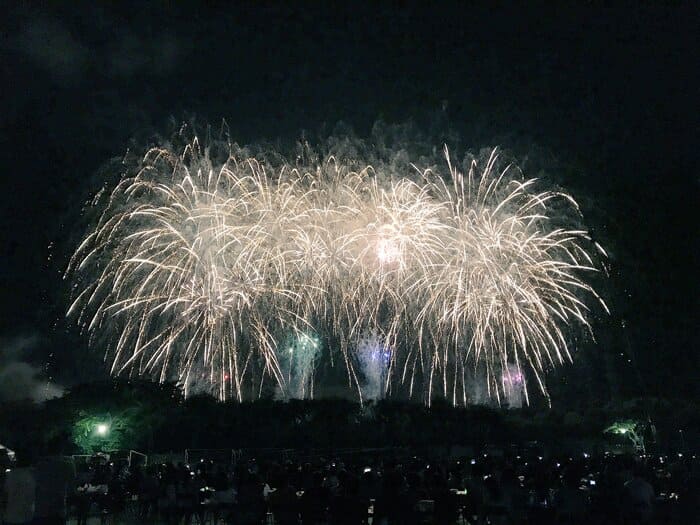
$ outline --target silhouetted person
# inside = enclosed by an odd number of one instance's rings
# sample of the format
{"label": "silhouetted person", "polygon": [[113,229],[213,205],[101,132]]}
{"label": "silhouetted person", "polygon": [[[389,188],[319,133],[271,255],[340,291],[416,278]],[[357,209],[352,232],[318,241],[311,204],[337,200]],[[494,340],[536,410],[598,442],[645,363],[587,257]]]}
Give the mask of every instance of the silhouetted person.
{"label": "silhouetted person", "polygon": [[308,524],[313,525],[317,523],[325,522],[326,518],[326,507],[328,503],[328,493],[323,487],[323,475],[319,472],[315,472],[312,477],[308,486],[304,487],[304,493],[301,498],[301,509],[302,521],[305,525]]}
{"label": "silhouetted person", "polygon": [[34,524],[39,525],[63,525],[66,521],[68,496],[75,490],[76,474],[73,462],[59,456],[43,458],[37,462],[35,469],[36,483],[36,502]]}
{"label": "silhouetted person", "polygon": [[556,509],[557,523],[566,524],[570,524],[581,523],[585,521],[587,510],[587,505],[584,493],[579,489],[581,474],[573,467],[567,470],[563,477],[563,485],[555,495],[554,502]]}
{"label": "silhouetted person", "polygon": [[4,514],[4,523],[8,525],[30,525],[34,515],[36,483],[34,472],[31,466],[31,452],[27,450],[16,450],[16,463],[6,475],[3,490],[3,499],[5,503]]}
{"label": "silhouetted person", "polygon": [[295,489],[289,484],[289,480],[284,476],[278,480],[280,485],[270,498],[271,507],[275,518],[275,522],[281,525],[292,525],[298,523],[299,505]]}
{"label": "silhouetted person", "polygon": [[331,504],[331,523],[338,525],[350,525],[361,524],[367,518],[368,510],[368,501],[359,495],[359,488],[358,481],[355,477],[347,476],[343,483],[341,492],[334,500]]}
{"label": "silhouetted person", "polygon": [[624,484],[624,506],[625,516],[633,523],[647,523],[651,520],[653,512],[654,491],[650,483],[646,481],[645,477],[646,473],[642,464],[635,464],[633,471],[633,477]]}
{"label": "silhouetted person", "polygon": [[259,477],[255,474],[246,472],[242,477],[239,486],[238,492],[239,508],[238,521],[242,524],[259,524],[265,516],[266,508],[263,496],[263,484]]}

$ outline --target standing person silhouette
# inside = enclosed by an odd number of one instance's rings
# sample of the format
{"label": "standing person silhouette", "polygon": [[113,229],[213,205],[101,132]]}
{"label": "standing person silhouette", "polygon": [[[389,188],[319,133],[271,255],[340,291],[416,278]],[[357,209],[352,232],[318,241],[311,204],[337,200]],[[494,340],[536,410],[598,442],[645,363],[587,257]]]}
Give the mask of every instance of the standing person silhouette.
{"label": "standing person silhouette", "polygon": [[40,458],[35,467],[36,489],[36,496],[34,525],[62,525],[66,523],[68,497],[75,492],[76,478],[76,472],[74,464],[71,460],[58,456]]}
{"label": "standing person silhouette", "polygon": [[3,523],[9,525],[31,525],[34,516],[36,481],[31,462],[32,458],[30,449],[24,450],[20,448],[15,451],[16,462],[14,466],[6,476],[3,489],[3,498],[4,504]]}

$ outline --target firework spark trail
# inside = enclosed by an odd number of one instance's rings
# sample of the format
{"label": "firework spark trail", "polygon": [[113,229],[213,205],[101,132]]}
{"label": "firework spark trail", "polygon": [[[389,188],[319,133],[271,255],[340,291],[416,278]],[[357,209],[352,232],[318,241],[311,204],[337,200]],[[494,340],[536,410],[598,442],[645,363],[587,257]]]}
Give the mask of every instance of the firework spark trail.
{"label": "firework spark trail", "polygon": [[285,381],[286,391],[282,393],[288,398],[302,399],[307,398],[313,398],[314,383],[313,378],[315,367],[321,348],[320,340],[314,335],[303,332],[298,334],[294,334],[278,353],[279,360]]}
{"label": "firework spark trail", "polygon": [[[579,209],[572,197],[556,191],[534,192],[535,180],[522,181],[512,166],[501,169],[495,149],[482,167],[473,161],[462,174],[445,150],[446,176],[433,170],[401,172],[386,165],[371,166],[339,155],[304,156],[305,163],[263,160],[231,147],[228,158],[218,163],[196,139],[179,155],[167,147],[152,149],[125,174],[112,192],[95,199],[107,201],[96,225],[76,250],[66,273],[75,281],[76,296],[68,312],[90,335],[92,343],[105,342],[112,372],[152,376],[161,381],[176,379],[187,391],[205,388],[222,398],[243,399],[246,378],[271,377],[287,395],[294,395],[285,343],[291,334],[319,333],[337,338],[349,380],[363,395],[360,385],[366,334],[380,334],[390,353],[385,388],[394,380],[406,384],[412,394],[417,377],[423,380],[425,401],[430,401],[435,383],[454,403],[467,402],[466,368],[484,367],[490,395],[499,399],[509,388],[503,383],[504,369],[531,376],[546,396],[545,371],[571,358],[566,332],[577,326],[590,330],[589,297],[604,304],[584,277],[596,270],[591,252],[595,245],[584,230],[558,227],[551,214],[552,202],[564,203],[576,215]],[[314,375],[306,371],[294,381],[305,383]]]}
{"label": "firework spark trail", "polygon": [[380,399],[384,397],[389,387],[388,381],[392,355],[391,348],[386,342],[382,336],[376,333],[372,333],[365,336],[360,339],[357,345],[356,354],[362,377],[361,386],[361,390],[362,394],[365,399]]}

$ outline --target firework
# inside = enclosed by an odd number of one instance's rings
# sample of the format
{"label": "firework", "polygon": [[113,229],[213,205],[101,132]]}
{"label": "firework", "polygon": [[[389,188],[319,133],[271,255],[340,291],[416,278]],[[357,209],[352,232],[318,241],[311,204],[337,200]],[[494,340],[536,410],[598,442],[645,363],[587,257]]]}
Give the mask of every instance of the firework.
{"label": "firework", "polygon": [[320,353],[321,345],[319,338],[314,335],[302,332],[293,336],[288,343],[282,347],[278,353],[278,358],[284,379],[284,384],[277,386],[285,388],[282,392],[284,398],[304,399],[313,397],[315,365]]}
{"label": "firework", "polygon": [[[370,164],[333,150],[316,157],[308,149],[293,162],[271,155],[251,155],[229,144],[223,159],[195,139],[180,154],[174,146],[151,149],[137,162],[128,164],[115,189],[101,194],[92,205],[101,212],[89,234],[77,248],[67,271],[77,290],[68,312],[88,334],[92,343],[104,345],[112,373],[142,375],[180,382],[187,392],[207,389],[223,399],[261,392],[266,378],[271,378],[287,396],[306,397],[313,392],[313,371],[325,341],[338,341],[337,348],[324,348],[325,353],[341,355],[349,382],[362,395],[361,383],[379,369],[378,391],[387,392],[391,384],[404,385],[411,396],[418,384],[427,403],[437,387],[455,403],[467,402],[469,368],[482,370],[490,395],[498,399],[513,388],[506,379],[518,374],[527,400],[527,376],[546,394],[545,371],[572,358],[566,334],[578,326],[590,331],[590,298],[604,305],[585,277],[595,270],[593,243],[584,229],[565,225],[578,217],[578,206],[569,195],[554,191],[535,192],[536,180],[522,180],[515,167],[501,167],[495,149],[484,163],[468,162],[459,170],[444,149],[444,174],[437,169],[398,168],[389,162]],[[381,366],[369,367],[371,351],[382,351]]]}
{"label": "firework", "polygon": [[360,371],[362,377],[361,384],[361,392],[364,399],[380,399],[384,397],[389,386],[388,381],[390,368],[392,360],[392,352],[390,347],[386,343],[382,337],[377,334],[370,334],[360,340],[357,346],[356,353]]}

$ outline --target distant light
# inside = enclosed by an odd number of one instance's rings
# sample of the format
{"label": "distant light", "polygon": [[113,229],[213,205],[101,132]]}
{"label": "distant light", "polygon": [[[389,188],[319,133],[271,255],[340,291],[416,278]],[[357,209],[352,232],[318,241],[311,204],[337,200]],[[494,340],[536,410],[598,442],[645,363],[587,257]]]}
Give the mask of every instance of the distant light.
{"label": "distant light", "polygon": [[109,425],[105,423],[101,423],[96,425],[96,433],[101,436],[105,436],[108,433],[109,429]]}
{"label": "distant light", "polygon": [[5,473],[7,473],[11,472],[11,469],[10,468],[6,468],[5,471]]}

